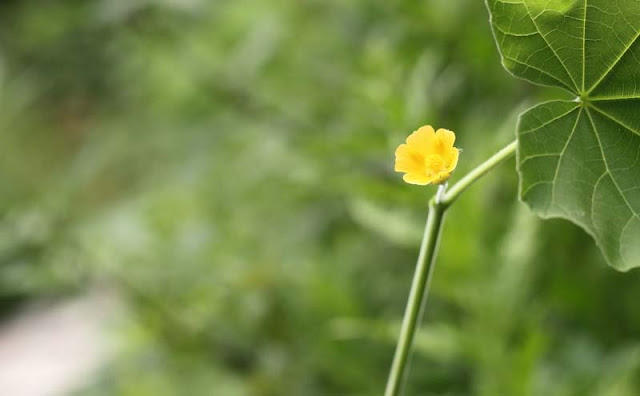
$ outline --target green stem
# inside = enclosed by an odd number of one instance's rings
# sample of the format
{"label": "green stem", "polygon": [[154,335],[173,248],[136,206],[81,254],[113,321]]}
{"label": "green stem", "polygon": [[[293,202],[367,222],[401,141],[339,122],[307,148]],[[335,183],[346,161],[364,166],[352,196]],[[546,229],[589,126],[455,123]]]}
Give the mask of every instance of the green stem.
{"label": "green stem", "polygon": [[411,288],[393,361],[386,388],[385,396],[396,396],[400,394],[415,333],[425,307],[429,288],[433,274],[437,252],[445,214],[447,209],[458,197],[464,191],[474,182],[503,161],[511,157],[515,153],[517,142],[514,141],[467,174],[448,191],[444,185],[439,186],[438,194],[429,201],[429,211]]}
{"label": "green stem", "polygon": [[435,263],[434,259],[443,222],[445,209],[442,205],[436,204],[435,200],[430,200],[429,205],[429,211],[415,271],[400,334],[397,345],[385,393],[386,396],[394,396],[400,394],[405,370],[419,318],[422,306],[426,304],[425,298],[427,294]]}
{"label": "green stem", "polygon": [[473,183],[499,164],[514,155],[517,145],[517,141],[513,141],[484,162],[472,170],[454,185],[444,196],[441,203],[446,207],[450,206],[458,197],[463,192]]}

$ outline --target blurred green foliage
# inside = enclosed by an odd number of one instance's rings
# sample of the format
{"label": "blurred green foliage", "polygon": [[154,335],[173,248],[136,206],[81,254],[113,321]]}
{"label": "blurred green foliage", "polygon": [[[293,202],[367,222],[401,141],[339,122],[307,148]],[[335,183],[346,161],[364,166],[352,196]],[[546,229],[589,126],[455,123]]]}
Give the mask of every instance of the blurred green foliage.
{"label": "blurred green foliage", "polygon": [[[127,308],[112,330],[120,346],[112,363],[78,395],[364,395],[382,393],[407,295],[431,189],[406,185],[392,169],[394,148],[415,128],[426,123],[455,130],[463,150],[456,178],[513,139],[516,115],[529,103],[557,94],[510,78],[500,65],[482,2],[474,0],[382,1],[197,1],[14,1],[0,3],[0,309],[6,319],[25,301],[59,298],[107,285],[120,295]],[[621,274],[607,267],[588,235],[563,221],[540,222],[516,200],[517,177],[512,160],[467,191],[448,216],[425,323],[418,334],[407,395],[634,395],[640,393],[640,271]]]}

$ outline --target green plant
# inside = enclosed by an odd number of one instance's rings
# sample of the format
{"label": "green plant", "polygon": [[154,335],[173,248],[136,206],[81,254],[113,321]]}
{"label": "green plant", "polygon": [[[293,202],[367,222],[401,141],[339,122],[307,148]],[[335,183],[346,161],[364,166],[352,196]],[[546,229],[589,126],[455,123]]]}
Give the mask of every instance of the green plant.
{"label": "green plant", "polygon": [[575,96],[569,100],[554,100],[540,104],[521,114],[517,128],[517,140],[463,178],[449,191],[441,184],[436,196],[429,202],[429,214],[399,341],[387,385],[386,396],[397,395],[401,390],[402,380],[419,316],[423,309],[433,269],[444,213],[463,190],[504,159],[517,151],[517,163],[520,179],[520,197],[537,214],[544,218],[563,217],[579,225],[593,237],[610,266],[622,271],[640,266],[640,118],[638,114],[640,95],[640,45],[636,45],[640,32],[640,2],[633,1],[555,0],[551,1],[529,0],[513,1],[487,0],[493,31],[505,68],[515,76],[537,84],[562,88]]}

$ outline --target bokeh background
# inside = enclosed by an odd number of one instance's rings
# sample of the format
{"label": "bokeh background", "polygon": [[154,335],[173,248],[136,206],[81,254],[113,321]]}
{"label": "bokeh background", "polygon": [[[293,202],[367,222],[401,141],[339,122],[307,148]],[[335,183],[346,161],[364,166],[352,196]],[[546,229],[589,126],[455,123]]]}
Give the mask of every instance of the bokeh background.
{"label": "bokeh background", "polygon": [[[173,395],[371,395],[382,394],[406,300],[432,187],[409,186],[393,170],[393,150],[411,131],[424,124],[456,130],[463,153],[454,180],[513,139],[517,113],[538,101],[567,94],[511,78],[501,66],[481,0],[370,1],[308,0],[168,0],[10,1],[0,2],[0,352],[0,394],[13,396],[68,395],[168,396]],[[515,162],[510,160],[468,190],[448,215],[425,322],[418,333],[407,395],[640,395],[640,271],[622,274],[608,268],[589,236],[566,221],[538,221],[517,198]]]}

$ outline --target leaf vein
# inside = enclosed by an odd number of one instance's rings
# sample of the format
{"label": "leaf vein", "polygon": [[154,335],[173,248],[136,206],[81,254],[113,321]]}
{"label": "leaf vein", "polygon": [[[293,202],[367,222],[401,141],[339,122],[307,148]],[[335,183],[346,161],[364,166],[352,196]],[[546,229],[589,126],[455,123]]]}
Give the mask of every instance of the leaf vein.
{"label": "leaf vein", "polygon": [[520,132],[519,135],[522,136],[535,132],[565,116],[571,113],[580,107],[576,104],[577,105],[570,110],[560,115],[553,118],[538,126],[534,128],[523,131]]}
{"label": "leaf vein", "polygon": [[[627,53],[640,36],[640,29],[636,33],[636,34],[629,44],[628,43],[620,54],[601,76],[591,87],[588,91],[586,95],[589,95],[610,73],[620,61]],[[583,68],[585,64],[583,60]],[[584,86],[583,89],[584,92]]]}
{"label": "leaf vein", "polygon": [[539,181],[537,182],[536,182],[527,187],[527,189],[522,192],[520,196],[524,197],[535,187],[542,184],[550,184],[553,182],[551,181]]}
{"label": "leaf vein", "polygon": [[520,167],[524,166],[524,164],[530,160],[542,157],[556,157],[560,155],[560,153],[550,153],[548,154],[536,154],[528,156],[526,156],[520,163]]}
{"label": "leaf vein", "polygon": [[524,7],[528,15],[536,29],[539,33],[541,37],[558,60],[558,61],[562,66],[573,83],[575,90],[578,91],[578,87],[573,77],[564,63],[559,56],[555,50],[550,44],[542,33],[538,25],[532,15],[526,3],[527,2],[523,2]]}
{"label": "leaf vein", "polygon": [[564,154],[572,139],[577,128],[580,118],[582,114],[582,107],[580,110],[576,118],[576,120],[570,134],[567,139],[563,148],[559,155],[559,159],[556,167],[552,184],[551,199],[551,205],[555,205],[555,197],[556,191],[557,179]]}
{"label": "leaf vein", "polygon": [[586,108],[586,112],[589,119],[595,135],[599,143],[601,153],[607,173],[609,173],[611,179],[619,193],[630,210],[634,215],[638,216],[638,213],[634,209],[628,200],[626,196],[622,191],[615,178],[614,175],[609,168],[607,160],[601,140],[598,132],[594,122],[591,115]]}
{"label": "leaf vein", "polygon": [[635,134],[640,136],[640,131],[638,131],[627,125],[623,122],[617,119],[606,112],[600,109],[596,106],[590,103],[590,107],[597,111],[604,116],[608,118],[621,126]]}

